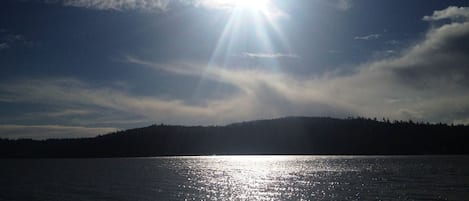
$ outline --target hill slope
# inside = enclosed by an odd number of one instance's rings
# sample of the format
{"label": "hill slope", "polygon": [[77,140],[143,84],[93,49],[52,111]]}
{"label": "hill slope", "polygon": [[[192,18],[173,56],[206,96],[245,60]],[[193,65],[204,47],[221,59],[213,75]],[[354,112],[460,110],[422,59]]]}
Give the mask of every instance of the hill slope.
{"label": "hill slope", "polygon": [[53,139],[41,141],[29,140],[0,140],[0,157],[126,157],[149,156],[184,155],[258,154],[389,154],[469,154],[469,126],[451,126],[440,124],[418,124],[411,122],[382,122],[362,118],[354,119],[342,119],[307,117],[291,117],[287,118],[239,123],[224,126],[204,127],[200,126],[192,127],[180,126],[156,125],[113,133],[92,138],[74,139]]}

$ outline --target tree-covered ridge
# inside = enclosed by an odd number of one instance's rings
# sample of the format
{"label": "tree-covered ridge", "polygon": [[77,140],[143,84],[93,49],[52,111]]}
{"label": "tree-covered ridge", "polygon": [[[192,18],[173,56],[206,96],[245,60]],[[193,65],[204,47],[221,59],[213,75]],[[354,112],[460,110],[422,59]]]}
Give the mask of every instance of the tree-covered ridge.
{"label": "tree-covered ridge", "polygon": [[188,126],[156,125],[116,132],[92,138],[72,139],[52,139],[39,141],[26,139],[14,140],[0,139],[0,157],[127,157],[150,156],[189,155],[256,154],[363,154],[367,155],[388,154],[469,154],[469,126],[421,123],[409,121],[395,121],[358,118],[339,119],[314,117],[290,117],[278,119],[253,121],[232,124],[225,126]]}

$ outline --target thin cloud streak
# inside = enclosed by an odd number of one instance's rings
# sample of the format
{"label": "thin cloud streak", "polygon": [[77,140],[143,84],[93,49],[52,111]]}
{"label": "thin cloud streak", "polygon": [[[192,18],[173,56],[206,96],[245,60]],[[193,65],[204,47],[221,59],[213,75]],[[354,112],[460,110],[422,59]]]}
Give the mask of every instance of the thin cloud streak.
{"label": "thin cloud streak", "polygon": [[2,50],[10,48],[10,46],[6,43],[0,43],[0,50]]}
{"label": "thin cloud streak", "polygon": [[171,0],[45,0],[42,2],[49,3],[60,4],[65,6],[78,7],[100,10],[157,10],[161,11],[166,10]]}
{"label": "thin cloud streak", "polygon": [[246,52],[242,53],[243,58],[244,57],[253,58],[263,58],[268,59],[285,58],[300,58],[299,56],[295,54],[291,54],[275,53],[257,53]]}
{"label": "thin cloud streak", "polygon": [[370,34],[369,35],[361,36],[357,36],[353,38],[356,40],[375,40],[380,38],[383,36],[380,34]]}
{"label": "thin cloud streak", "polygon": [[98,135],[117,131],[118,129],[114,128],[104,127],[93,128],[85,127],[72,126],[50,125],[0,125],[0,135],[2,138],[17,139],[38,139],[38,140],[54,138],[73,138],[90,137],[94,137]]}
{"label": "thin cloud streak", "polygon": [[353,4],[352,5],[352,0],[338,0],[336,5],[339,10],[346,11],[352,8]]}
{"label": "thin cloud streak", "polygon": [[[181,1],[186,3],[187,4],[192,4],[193,6],[206,8],[213,9],[221,9],[225,10],[225,9],[229,10],[236,9],[239,4],[238,0],[191,0],[193,1],[185,0],[181,0]],[[283,11],[278,8],[273,1],[274,0],[261,0],[264,8],[260,8],[260,12],[267,12],[263,14],[265,14],[270,15],[268,16],[274,18],[285,17],[289,17],[289,15]]]}

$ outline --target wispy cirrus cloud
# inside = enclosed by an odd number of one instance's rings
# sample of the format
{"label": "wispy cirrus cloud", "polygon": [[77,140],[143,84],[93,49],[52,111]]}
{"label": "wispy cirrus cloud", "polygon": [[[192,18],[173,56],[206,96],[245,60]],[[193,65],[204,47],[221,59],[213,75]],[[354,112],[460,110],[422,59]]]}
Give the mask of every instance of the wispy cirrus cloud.
{"label": "wispy cirrus cloud", "polygon": [[[172,99],[149,96],[137,96],[129,94],[127,91],[110,87],[95,87],[78,80],[65,78],[55,79],[49,79],[40,80],[18,80],[17,82],[0,85],[1,96],[0,100],[4,102],[54,103],[61,105],[88,107],[93,108],[98,107],[147,118],[157,122],[195,124],[206,124],[218,118],[221,121],[213,121],[213,123],[220,123],[225,122],[224,119],[228,119],[226,122],[242,117],[247,118],[253,113],[249,112],[243,115],[251,106],[242,104],[250,101],[239,101],[247,97],[228,97],[222,100],[211,100],[201,105],[195,105],[187,104],[184,100]],[[176,70],[167,70],[170,72],[187,75],[194,75],[198,73],[196,69],[174,68],[164,66],[167,69],[178,69]],[[232,79],[219,78],[225,82],[230,82],[236,78],[231,76],[227,76],[225,71],[214,71],[213,74],[225,76]],[[235,108],[244,108],[242,111]]]}
{"label": "wispy cirrus cloud", "polygon": [[380,38],[383,36],[380,34],[368,34],[370,35],[358,36],[354,37],[355,40],[375,40]]}
{"label": "wispy cirrus cloud", "polygon": [[352,2],[352,0],[338,0],[336,4],[337,8],[340,10],[346,11],[347,10],[351,9],[353,5]]}
{"label": "wispy cirrus cloud", "polygon": [[73,116],[82,115],[86,115],[94,113],[93,111],[84,109],[65,109],[63,110],[50,112],[44,113],[44,116],[53,117],[60,117]]}
{"label": "wispy cirrus cloud", "polygon": [[142,10],[166,10],[171,0],[44,0],[43,3],[60,4],[66,6],[79,7],[92,9],[103,10],[137,10],[135,9]]}
{"label": "wispy cirrus cloud", "polygon": [[[238,0],[42,0],[43,3],[59,4],[66,6],[78,7],[91,9],[102,10],[115,10],[119,11],[132,10],[161,11],[165,11],[172,7],[190,6],[211,9],[231,9],[236,8],[239,4]],[[263,0],[264,8],[270,16],[275,17],[284,17],[288,15],[277,7],[272,0]]]}
{"label": "wispy cirrus cloud", "polygon": [[0,50],[2,50],[10,48],[10,46],[6,43],[0,43]]}
{"label": "wispy cirrus cloud", "polygon": [[[250,0],[194,0],[190,1],[186,0],[180,0],[183,2],[187,4],[193,5],[197,7],[202,7],[212,9],[233,9],[237,8],[240,4],[244,4]],[[262,13],[263,12],[271,17],[288,17],[288,14],[283,11],[276,6],[273,0],[258,0],[258,2],[254,2],[261,5],[261,8],[257,8],[260,9]]]}
{"label": "wispy cirrus cloud", "polygon": [[23,138],[24,139],[39,139],[62,138],[73,138],[90,137],[94,137],[98,135],[117,131],[118,129],[114,128],[104,127],[93,128],[87,127],[69,126],[55,125],[0,125],[0,135],[2,138],[17,139]]}
{"label": "wispy cirrus cloud", "polygon": [[18,43],[26,42],[25,38],[24,36],[20,34],[14,33],[6,29],[0,29],[0,50],[3,50],[11,48],[11,47],[16,45]]}
{"label": "wispy cirrus cloud", "polygon": [[256,53],[248,52],[244,52],[241,54],[243,57],[254,58],[261,58],[268,59],[285,58],[300,58],[300,56],[295,54],[291,54],[277,53]]}

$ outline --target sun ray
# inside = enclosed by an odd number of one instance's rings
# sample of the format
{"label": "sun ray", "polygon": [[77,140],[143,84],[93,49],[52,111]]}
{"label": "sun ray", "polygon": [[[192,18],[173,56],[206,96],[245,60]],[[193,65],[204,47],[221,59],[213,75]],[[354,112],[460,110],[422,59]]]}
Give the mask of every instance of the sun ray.
{"label": "sun ray", "polygon": [[[209,72],[215,68],[227,68],[239,65],[240,62],[243,62],[243,53],[247,52],[250,47],[259,53],[272,54],[284,53],[287,54],[294,54],[283,34],[276,22],[279,16],[285,16],[274,4],[272,0],[210,0],[214,7],[225,8],[225,12],[229,12],[229,16],[213,50],[210,59],[205,67],[205,69],[200,78],[193,95],[194,97],[201,88],[206,79],[206,76],[211,76]],[[262,66],[269,67],[269,70],[280,71],[279,63],[275,57],[271,59],[260,61]],[[244,58],[247,63],[246,67],[250,68],[250,62]]]}

